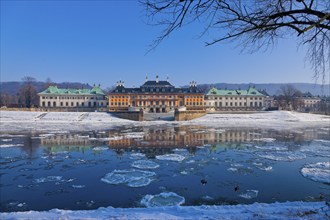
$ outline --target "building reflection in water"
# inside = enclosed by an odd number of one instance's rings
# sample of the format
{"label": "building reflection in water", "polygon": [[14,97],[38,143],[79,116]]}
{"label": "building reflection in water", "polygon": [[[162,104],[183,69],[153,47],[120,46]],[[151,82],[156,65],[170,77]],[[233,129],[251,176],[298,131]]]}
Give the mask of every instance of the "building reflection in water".
{"label": "building reflection in water", "polygon": [[218,129],[199,126],[179,126],[155,127],[151,127],[113,130],[105,132],[92,132],[84,134],[64,134],[51,136],[41,139],[41,144],[52,151],[67,150],[82,151],[87,149],[91,149],[96,146],[107,145],[110,149],[114,149],[119,155],[126,151],[131,151],[148,152],[154,154],[168,153],[174,148],[186,148],[192,153],[196,151],[196,147],[206,145],[212,145],[224,143],[244,143],[251,142],[256,143],[268,141],[275,138],[277,141],[288,142],[295,145],[300,142],[313,140],[319,137],[319,133],[313,129],[302,132],[281,132],[274,130],[246,129]]}

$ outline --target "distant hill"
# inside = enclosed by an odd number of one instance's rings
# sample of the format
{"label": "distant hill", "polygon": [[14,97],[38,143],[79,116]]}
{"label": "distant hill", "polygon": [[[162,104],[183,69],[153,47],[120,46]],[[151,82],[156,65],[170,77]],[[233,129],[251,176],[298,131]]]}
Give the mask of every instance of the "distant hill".
{"label": "distant hill", "polygon": [[255,86],[258,90],[264,90],[271,96],[280,94],[280,87],[284,85],[288,85],[288,84],[293,86],[297,89],[304,93],[309,91],[312,95],[319,96],[330,96],[330,84],[320,85],[321,84],[305,83],[275,83],[259,84],[255,83],[241,84],[219,83],[215,83],[213,84],[201,84],[197,86],[203,89],[203,90],[207,90],[212,87],[220,88],[223,89],[227,88],[228,89],[248,89],[250,85],[251,86]]}
{"label": "distant hill", "polygon": [[[324,96],[322,95],[330,96],[330,84],[323,85],[310,83],[270,83],[260,84],[250,83],[242,84],[220,83],[216,83],[212,84],[200,84],[197,86],[207,92],[211,87],[213,87],[224,89],[247,89],[251,86],[255,86],[258,90],[264,90],[270,95],[276,95],[280,93],[281,86],[289,84],[294,86],[294,87],[302,92],[309,92],[313,95],[318,96],[316,95]],[[0,82],[0,93],[8,93],[12,95],[16,95],[18,93],[20,86],[24,83],[20,82]],[[63,82],[61,83],[54,83],[60,88],[74,88],[78,89],[83,88],[92,88],[92,85],[76,82]],[[33,84],[37,87],[37,92],[40,92],[46,89],[46,82],[36,82]],[[182,87],[187,87],[186,85]]]}
{"label": "distant hill", "polygon": [[[23,84],[23,82],[0,82],[0,92],[3,93],[7,93],[12,95],[16,95]],[[85,84],[77,82],[64,82],[60,83],[53,83],[60,88],[77,88],[75,89],[87,88],[89,89],[93,87],[88,84]],[[33,83],[37,90],[37,92],[40,92],[46,89],[47,85],[46,82],[35,82]]]}

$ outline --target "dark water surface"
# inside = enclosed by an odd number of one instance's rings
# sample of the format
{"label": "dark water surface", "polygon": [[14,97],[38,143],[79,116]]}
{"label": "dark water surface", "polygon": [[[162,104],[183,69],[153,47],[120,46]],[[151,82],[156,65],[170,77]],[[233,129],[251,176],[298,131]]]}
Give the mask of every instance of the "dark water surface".
{"label": "dark water surface", "polygon": [[173,192],[185,198],[185,205],[197,205],[246,204],[256,202],[312,201],[329,200],[330,185],[321,181],[315,181],[302,175],[301,170],[305,165],[321,162],[329,162],[330,150],[329,128],[310,129],[288,132],[254,129],[216,129],[197,126],[173,126],[121,127],[106,131],[93,131],[81,133],[12,134],[1,134],[0,141],[1,146],[0,151],[0,212],[13,211],[63,209],[94,209],[107,206],[120,207],[142,207],[141,200],[147,194],[153,195],[165,192]]}

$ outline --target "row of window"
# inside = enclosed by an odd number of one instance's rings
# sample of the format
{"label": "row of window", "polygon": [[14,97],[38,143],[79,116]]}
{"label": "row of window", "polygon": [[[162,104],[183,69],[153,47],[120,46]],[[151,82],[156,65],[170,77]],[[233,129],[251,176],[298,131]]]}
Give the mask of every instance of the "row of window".
{"label": "row of window", "polygon": [[202,102],[186,102],[186,105],[194,106],[198,105],[197,106],[201,105],[200,106],[204,105],[203,104]]}
{"label": "row of window", "polygon": [[[60,104],[61,105],[57,106],[57,103],[54,101],[52,104],[51,101],[48,101],[46,106],[46,102],[44,100],[42,103],[42,107],[98,107],[97,106],[97,102],[88,102],[86,106],[85,105],[85,103],[74,102],[68,103],[70,102],[60,102]],[[104,105],[104,104],[102,101],[98,106],[103,107]]]}
{"label": "row of window", "polygon": [[49,96],[51,97],[42,96],[41,99],[64,99],[68,100],[66,99],[89,99],[94,100],[92,99],[98,100],[102,100],[101,96],[100,98],[95,97],[91,97],[77,96],[67,97],[63,96],[65,97],[61,96],[57,97],[56,95],[55,97]]}
{"label": "row of window", "polygon": [[[247,104],[246,102],[238,102],[240,103],[236,102],[225,102],[225,105],[223,106],[245,106],[246,108]],[[249,102],[249,106],[252,107],[262,107],[262,102]],[[216,102],[213,104],[215,104],[216,107],[222,107],[223,102]],[[212,106],[213,103],[208,103],[205,102],[205,106],[207,106],[207,103],[208,104],[208,106]]]}
{"label": "row of window", "polygon": [[[231,100],[240,100],[244,99],[242,100],[247,100],[247,97],[215,97],[210,96],[210,97],[207,98],[210,100],[222,100],[222,98],[226,99],[226,100],[230,99]],[[262,97],[248,97],[249,98],[251,99],[249,100],[262,100]]]}

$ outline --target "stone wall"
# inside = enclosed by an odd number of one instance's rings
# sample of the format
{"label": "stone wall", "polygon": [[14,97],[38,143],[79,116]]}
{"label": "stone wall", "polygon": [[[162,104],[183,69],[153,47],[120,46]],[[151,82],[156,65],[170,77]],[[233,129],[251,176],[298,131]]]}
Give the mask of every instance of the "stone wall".
{"label": "stone wall", "polygon": [[205,110],[195,110],[179,111],[177,108],[175,111],[175,120],[178,121],[185,121],[190,120],[201,117],[207,114]]}
{"label": "stone wall", "polygon": [[114,112],[109,112],[116,117],[130,120],[139,121],[143,121],[144,119],[143,115],[143,111],[118,111]]}

